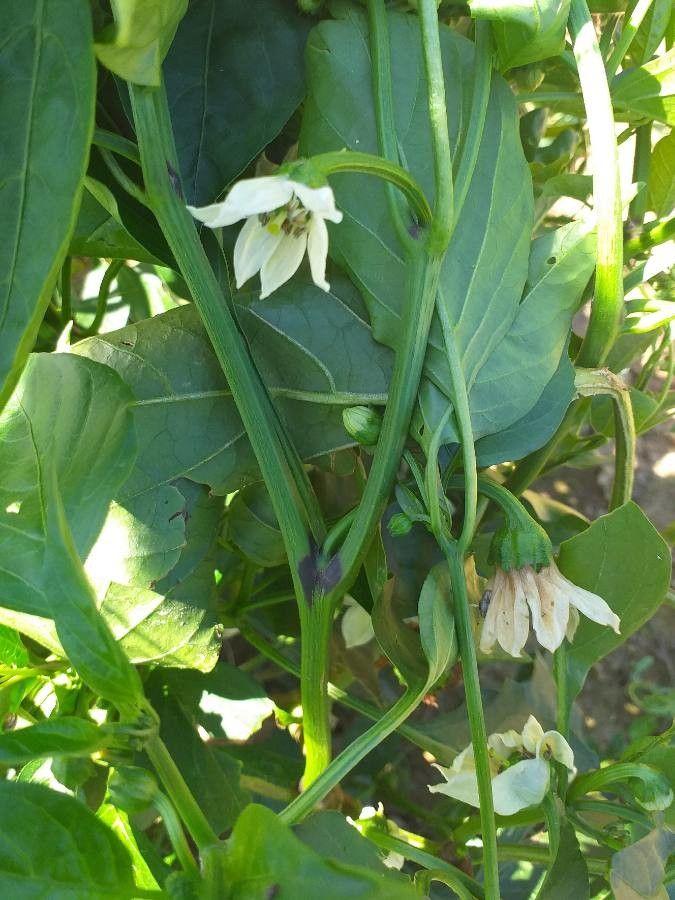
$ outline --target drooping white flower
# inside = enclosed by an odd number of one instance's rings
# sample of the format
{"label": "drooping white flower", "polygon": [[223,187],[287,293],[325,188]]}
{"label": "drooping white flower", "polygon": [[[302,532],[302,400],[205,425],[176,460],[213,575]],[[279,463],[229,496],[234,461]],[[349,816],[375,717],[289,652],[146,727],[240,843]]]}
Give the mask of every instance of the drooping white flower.
{"label": "drooping white flower", "polygon": [[261,298],[265,298],[293,276],[307,251],[313,282],[327,292],[330,287],[325,277],[328,246],[328,235],[326,220],[338,223],[342,220],[342,213],[336,208],[332,189],[326,184],[319,187],[311,187],[284,174],[269,176],[241,180],[234,185],[223,202],[198,208],[187,206],[192,215],[209,227],[214,228],[230,225],[242,219],[246,220],[234,247],[234,264],[236,284],[238,288],[259,271],[261,279]]}
{"label": "drooping white flower", "polygon": [[347,649],[363,645],[371,641],[375,636],[370,614],[351,596],[346,595],[344,599],[346,610],[341,621],[341,631]]}
{"label": "drooping white flower", "polygon": [[[564,737],[556,731],[545,732],[534,717],[530,716],[520,734],[514,730],[490,735],[488,741],[491,782],[495,812],[501,815],[511,815],[527,807],[541,803],[549,787],[550,773],[548,759],[553,758],[565,765],[570,772],[575,772],[573,752]],[[480,806],[473,748],[470,744],[455,759],[449,768],[435,765],[445,779],[444,783],[428,786],[431,793],[441,793],[476,807]]]}
{"label": "drooping white flower", "polygon": [[519,656],[527,639],[531,620],[538,642],[552,652],[559,647],[566,635],[571,639],[578,623],[578,611],[597,623],[609,626],[619,634],[620,619],[600,596],[575,585],[561,574],[555,563],[551,562],[537,571],[530,565],[505,571],[498,566],[489,587],[491,598],[480,637],[480,650],[488,653],[496,642],[511,656]]}

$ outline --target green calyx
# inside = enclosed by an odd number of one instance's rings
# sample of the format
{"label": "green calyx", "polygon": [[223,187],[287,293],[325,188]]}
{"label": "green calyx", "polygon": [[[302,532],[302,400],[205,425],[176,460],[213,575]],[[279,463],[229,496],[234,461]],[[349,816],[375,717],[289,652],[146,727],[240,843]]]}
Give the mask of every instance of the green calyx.
{"label": "green calyx", "polygon": [[537,571],[551,563],[553,556],[552,544],[544,529],[528,517],[529,521],[520,519],[516,522],[509,521],[494,534],[489,553],[489,561],[505,571],[531,566]]}
{"label": "green calyx", "polygon": [[304,158],[289,163],[283,164],[279,169],[277,174],[287,175],[291,180],[306,185],[311,188],[318,188],[328,184],[328,180],[321,166],[316,165],[312,159],[304,159]]}
{"label": "green calyx", "polygon": [[380,433],[382,420],[379,413],[367,406],[355,406],[344,409],[342,415],[344,427],[348,434],[361,444],[367,447],[373,446],[377,443]]}

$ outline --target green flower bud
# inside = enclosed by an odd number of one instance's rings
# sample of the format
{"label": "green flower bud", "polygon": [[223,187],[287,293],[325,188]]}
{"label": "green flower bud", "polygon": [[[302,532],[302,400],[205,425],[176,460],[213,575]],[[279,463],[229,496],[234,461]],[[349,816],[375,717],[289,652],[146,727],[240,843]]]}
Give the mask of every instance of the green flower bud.
{"label": "green flower bud", "polygon": [[512,569],[520,569],[529,565],[537,571],[550,564],[553,558],[553,550],[551,542],[544,529],[533,520],[526,523],[521,521],[517,524],[507,523],[494,534],[489,553],[489,561],[508,573]]}
{"label": "green flower bud", "polygon": [[374,410],[365,406],[355,406],[344,409],[342,414],[344,427],[348,434],[364,446],[372,446],[377,443],[381,428],[381,416]]}
{"label": "green flower bud", "polygon": [[113,804],[128,813],[133,814],[144,810],[153,805],[159,792],[158,786],[152,774],[144,768],[132,766],[115,768],[109,782],[110,799]]}
{"label": "green flower bud", "polygon": [[397,537],[407,535],[411,530],[414,522],[404,513],[400,512],[392,516],[388,524],[388,530],[393,537]]}

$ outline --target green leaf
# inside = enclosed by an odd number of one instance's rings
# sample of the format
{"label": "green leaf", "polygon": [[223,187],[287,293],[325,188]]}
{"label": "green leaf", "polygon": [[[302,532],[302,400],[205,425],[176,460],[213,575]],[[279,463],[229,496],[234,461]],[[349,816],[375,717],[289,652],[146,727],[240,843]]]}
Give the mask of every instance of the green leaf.
{"label": "green leaf", "polygon": [[250,0],[244,4],[236,0],[192,0],[187,13],[181,22],[164,67],[170,110],[187,202],[198,205],[213,202],[233,179],[275,138],[301,101],[304,93],[303,52],[311,20],[301,14],[296,5],[285,0]]}
{"label": "green leaf", "polygon": [[287,559],[283,540],[269,495],[262,483],[246,487],[238,493],[228,508],[226,523],[227,540],[233,544],[249,559],[259,566],[272,567],[284,564]]}
{"label": "green leaf", "polygon": [[511,0],[505,3],[493,0],[470,0],[469,5],[473,17],[489,19],[491,23],[501,71],[535,62],[560,54],[565,47],[565,34],[569,12],[570,0]]}
{"label": "green leaf", "polygon": [[134,881],[139,888],[150,890],[157,890],[159,886],[140,850],[128,818],[127,814],[106,802],[96,813],[98,819],[104,823],[117,837],[131,856]]}
{"label": "green leaf", "polygon": [[177,27],[187,8],[187,0],[110,0],[116,24],[110,26],[95,45],[96,54],[100,62],[109,69],[126,80],[142,85],[159,86],[161,79],[161,65],[173,38]]}
{"label": "green leaf", "polygon": [[0,625],[0,664],[7,666],[15,666],[22,667],[29,665],[29,658],[28,653],[17,631],[4,625]]}
{"label": "green leaf", "polygon": [[664,900],[668,895],[663,885],[666,864],[670,855],[675,849],[675,834],[668,829],[657,828],[638,841],[613,855],[610,872],[610,882],[616,900]]}
{"label": "green leaf", "polygon": [[0,734],[0,765],[9,766],[23,764],[34,758],[64,756],[86,756],[98,750],[111,746],[112,740],[111,733],[91,722],[71,716],[64,716],[48,720],[21,729]]}
{"label": "green leaf", "polygon": [[567,653],[570,700],[578,694],[589,670],[597,661],[622,644],[653,615],[663,600],[668,588],[671,567],[668,547],[658,532],[635,503],[629,502],[597,520],[585,531],[561,544],[559,567],[562,573],[574,583],[601,596],[621,619],[620,635],[583,617]]}
{"label": "green leaf", "polygon": [[342,814],[334,810],[322,810],[314,813],[294,828],[294,833],[305,844],[320,855],[341,862],[366,867],[382,875],[387,872],[383,865],[381,854],[373,843],[361,835],[359,831],[347,822]]}
{"label": "green leaf", "polygon": [[626,118],[630,120],[651,119],[663,122],[672,126],[675,122],[675,48],[667,52],[642,66],[628,69],[617,76],[612,85],[612,96],[615,110],[619,118]]}
{"label": "green leaf", "polygon": [[[673,12],[672,0],[653,0],[640,26],[631,43],[629,50],[629,57],[636,65],[645,62],[651,58],[666,34]],[[636,0],[632,0],[629,12],[635,9]],[[670,47],[671,42],[665,45]]]}
{"label": "green leaf", "polygon": [[0,891],[4,897],[20,900],[37,897],[61,898],[71,900],[99,900],[134,896],[134,883],[130,856],[113,832],[80,802],[68,796],[35,784],[2,781],[0,785],[0,820],[12,826],[4,828],[0,848]]}
{"label": "green leaf", "polygon": [[32,349],[74,226],[93,127],[95,92],[95,70],[92,48],[89,4],[83,0],[11,0],[3,5],[3,41],[0,53],[4,87],[0,96],[0,120],[7,124],[3,130],[0,237],[0,409],[4,406]]}
{"label": "green leaf", "polygon": [[669,216],[675,207],[675,132],[671,132],[655,144],[651,157],[648,181],[649,202],[650,206],[658,216]]}
{"label": "green leaf", "polygon": [[[541,244],[561,245],[555,260],[522,298],[527,276],[533,207],[531,183],[521,147],[514,99],[504,80],[494,74],[479,158],[441,274],[440,296],[449,314],[467,381],[475,437],[498,433],[526,415],[534,406],[558,368],[569,333],[571,319],[593,268],[592,238],[579,228],[566,229],[562,239],[545,235]],[[301,153],[310,154],[343,148],[377,153],[366,22],[362,15],[350,7],[342,21],[320,23],[308,42],[309,90],[301,133]],[[359,175],[342,175],[332,178],[338,207],[346,214],[341,225],[331,229],[330,253],[350,274],[365,298],[376,339],[395,349],[399,336],[405,288],[403,256],[390,220],[385,185]],[[417,22],[412,16],[390,15],[389,20],[392,55],[400,69],[394,108],[402,159],[429,194],[433,184],[433,163],[426,111],[425,80]],[[445,70],[451,145],[455,161],[460,143],[459,125],[467,120],[474,56],[474,46],[449,28],[441,27],[441,46]],[[433,323],[426,369],[429,380],[422,394],[426,420],[432,427],[447,407],[451,384],[439,324]],[[445,440],[457,438],[449,428]]]}
{"label": "green leaf", "polygon": [[321,897],[325,900],[343,900],[350,897],[366,897],[373,900],[410,900],[419,896],[410,883],[384,871],[380,873],[360,865],[324,858],[305,844],[267,808],[251,803],[239,817],[228,843],[228,851],[224,863],[229,888],[227,900],[261,900],[273,896],[279,900],[296,900],[304,894]]}
{"label": "green leaf", "polygon": [[545,879],[537,896],[541,900],[588,900],[590,895],[588,869],[573,827],[568,821],[564,820],[561,824],[560,833],[560,842],[556,858]]}
{"label": "green leaf", "polygon": [[419,602],[419,617],[420,639],[428,665],[427,687],[432,686],[456,660],[458,651],[454,620],[451,609],[452,585],[447,564],[441,563],[430,571],[423,585]]}

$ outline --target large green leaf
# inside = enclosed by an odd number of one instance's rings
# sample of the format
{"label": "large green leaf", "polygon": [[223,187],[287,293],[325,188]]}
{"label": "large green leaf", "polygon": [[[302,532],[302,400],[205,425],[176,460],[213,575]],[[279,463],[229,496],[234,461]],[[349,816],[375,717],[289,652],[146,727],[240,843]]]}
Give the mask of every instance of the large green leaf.
{"label": "large green leaf", "polygon": [[620,74],[612,84],[612,97],[616,114],[620,118],[626,118],[631,120],[652,119],[675,126],[675,49],[672,49],[641,66],[628,69]]}
{"label": "large green leaf", "polygon": [[111,733],[93,723],[76,717],[63,716],[59,718],[50,719],[25,728],[0,734],[0,765],[7,766],[23,764],[35,758],[65,756],[85,756],[111,745]]}
{"label": "large green leaf", "polygon": [[97,57],[102,64],[126,80],[145,85],[158,86],[161,80],[161,64],[174,36],[177,25],[186,10],[187,0],[110,0],[114,16],[114,25],[110,26],[95,45]]}
{"label": "large green leaf", "polygon": [[311,20],[301,14],[296,5],[285,0],[250,0],[243,4],[237,0],[191,0],[187,13],[181,22],[164,67],[172,120],[187,202],[197,204],[212,202],[279,132],[301,101],[303,94],[302,56]]}
{"label": "large green leaf", "polygon": [[95,79],[89,4],[84,0],[8,0],[2,5],[3,39],[0,51],[3,88],[0,94],[0,120],[4,123],[0,154],[1,175],[0,194],[0,409],[9,397],[34,342],[74,225],[93,126]]}
{"label": "large green leaf", "polygon": [[325,900],[345,900],[349,898],[367,898],[372,900],[412,900],[419,895],[410,883],[387,872],[322,857],[304,843],[267,808],[251,803],[239,817],[228,844],[228,851],[224,862],[228,886],[227,900],[263,900],[272,896],[281,900],[295,900],[304,895],[321,897]]}
{"label": "large green leaf", "polygon": [[663,600],[669,585],[671,566],[668,546],[635,502],[628,502],[614,511],[598,519],[586,530],[561,545],[559,564],[561,572],[574,583],[601,596],[621,619],[620,635],[583,617],[567,654],[570,701],[578,694],[589,670],[597,661],[622,644],[653,615]]}
{"label": "large green leaf", "polygon": [[500,69],[504,70],[534,62],[561,54],[565,44],[565,34],[569,12],[570,0],[540,0],[503,2],[492,0],[471,0],[469,6],[473,17],[490,19],[497,50]]}
{"label": "large green leaf", "polygon": [[[543,257],[550,262],[527,287],[533,190],[520,143],[515,103],[506,82],[494,74],[478,161],[443,268],[439,293],[454,326],[454,335],[468,384],[475,438],[501,431],[523,417],[533,407],[558,368],[574,312],[593,266],[592,238],[578,228],[559,238],[546,234],[540,242],[561,248]],[[313,32],[308,45],[309,91],[301,134],[301,151],[306,154],[347,148],[377,153],[366,24],[363,16],[351,7],[342,21],[321,23]],[[331,230],[331,253],[349,272],[364,295],[376,339],[394,348],[399,338],[406,279],[402,254],[390,220],[386,192],[381,182],[352,174],[333,178],[338,206],[346,213],[343,222]],[[411,16],[391,15],[389,20],[392,55],[401,70],[394,104],[401,157],[428,193],[432,193],[433,161],[426,110],[425,81],[417,19]],[[440,28],[453,153],[455,157],[469,113],[474,54],[473,45],[448,28]],[[426,418],[433,424],[448,404],[450,380],[439,324],[433,323],[426,370],[430,380],[422,392]],[[533,256],[541,255],[535,242]]]}
{"label": "large green leaf", "polygon": [[35,784],[2,781],[0,785],[0,820],[2,827],[0,838],[0,891],[3,896],[17,900],[47,896],[52,900],[97,900],[134,896],[134,883],[131,858],[114,833],[80,802],[68,796]]}

